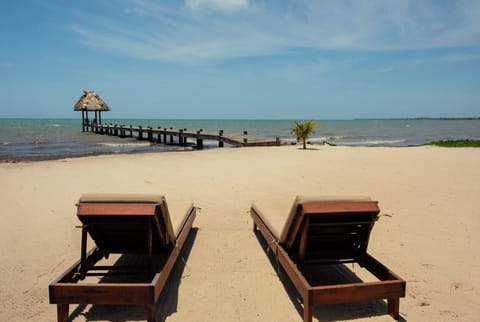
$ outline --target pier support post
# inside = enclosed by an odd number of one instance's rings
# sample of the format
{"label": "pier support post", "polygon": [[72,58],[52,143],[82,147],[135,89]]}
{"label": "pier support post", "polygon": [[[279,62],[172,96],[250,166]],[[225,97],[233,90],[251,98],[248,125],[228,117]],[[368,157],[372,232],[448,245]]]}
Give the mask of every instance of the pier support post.
{"label": "pier support post", "polygon": [[244,136],[243,142],[246,146],[248,142],[247,137],[248,133],[249,132],[245,131],[243,133],[245,137]]}
{"label": "pier support post", "polygon": [[133,127],[134,126],[130,125],[130,135],[129,135],[131,139],[133,136]]}
{"label": "pier support post", "polygon": [[161,127],[157,127],[158,132],[157,133],[157,143],[161,143],[162,142],[161,139]]}
{"label": "pier support post", "polygon": [[183,138],[182,133],[183,135],[183,129],[180,129],[178,135],[178,142],[180,146],[183,146]]}
{"label": "pier support post", "polygon": [[200,136],[200,134],[201,130],[200,130],[196,132],[197,134],[197,139],[196,137],[197,145],[197,150],[202,150],[203,148],[203,140]]}
{"label": "pier support post", "polygon": [[[174,134],[170,133],[170,144],[173,144],[173,135]],[[170,130],[174,129],[172,127],[171,126]]]}
{"label": "pier support post", "polygon": [[138,126],[138,140],[142,140],[143,138],[143,133],[142,126]]}
{"label": "pier support post", "polygon": [[148,140],[151,142],[153,142],[153,136],[152,127],[148,127]]}
{"label": "pier support post", "polygon": [[[183,136],[183,139],[182,146],[187,146],[187,136]],[[187,129],[185,128],[184,127],[183,132],[187,132]]]}
{"label": "pier support post", "polygon": [[224,147],[223,136],[223,130],[220,130],[219,133],[219,147]]}
{"label": "pier support post", "polygon": [[167,144],[167,130],[168,129],[164,128],[163,133],[163,143],[166,144]]}

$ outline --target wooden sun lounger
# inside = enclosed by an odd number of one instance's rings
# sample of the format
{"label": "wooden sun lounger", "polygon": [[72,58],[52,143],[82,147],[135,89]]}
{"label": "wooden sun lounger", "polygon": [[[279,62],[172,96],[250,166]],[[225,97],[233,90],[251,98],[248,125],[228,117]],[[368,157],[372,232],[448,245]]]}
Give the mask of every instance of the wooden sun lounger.
{"label": "wooden sun lounger", "polygon": [[[148,313],[148,321],[153,322],[155,317],[155,305],[189,233],[196,215],[196,210],[191,202],[170,201],[168,207],[164,197],[159,195],[88,194],[81,197],[77,206],[77,215],[82,223],[81,252],[80,259],[49,285],[50,304],[57,304],[57,322],[67,322],[69,313],[69,304],[135,304],[146,305]],[[112,254],[139,254],[147,258],[146,265],[122,266],[115,265],[101,266],[95,264],[101,260]],[[94,283],[86,280],[91,276],[108,276],[116,275],[115,282],[102,281]],[[95,241],[95,246],[87,253],[87,234]],[[139,278],[132,283],[131,275],[142,274],[148,278]],[[154,258],[164,256],[160,263],[154,263]],[[126,276],[125,282],[120,281]]]}
{"label": "wooden sun lounger", "polygon": [[[388,313],[395,319],[399,319],[399,298],[405,296],[406,282],[377,260],[367,253],[367,249],[370,233],[379,213],[377,202],[364,198],[335,199],[309,198],[296,197],[289,215],[285,212],[285,201],[275,200],[252,203],[251,213],[254,223],[254,231],[259,230],[303,300],[305,322],[312,322],[313,306],[321,304],[337,304],[371,300],[388,299]],[[306,278],[305,269],[309,267],[309,272],[326,265],[344,264],[345,263],[357,263],[375,276],[379,280],[372,282],[353,281],[349,283],[312,285]]]}

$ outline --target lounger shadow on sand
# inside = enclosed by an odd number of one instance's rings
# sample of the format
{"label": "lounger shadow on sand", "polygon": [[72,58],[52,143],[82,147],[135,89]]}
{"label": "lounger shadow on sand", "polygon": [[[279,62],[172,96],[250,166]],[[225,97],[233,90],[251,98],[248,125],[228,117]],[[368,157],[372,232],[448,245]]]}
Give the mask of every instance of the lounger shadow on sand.
{"label": "lounger shadow on sand", "polygon": [[[302,298],[304,310],[304,322],[312,322],[313,306],[323,304],[334,304],[358,302],[371,300],[388,299],[388,312],[393,318],[398,319],[400,298],[405,296],[406,282],[366,252],[371,230],[378,217],[379,212],[378,203],[367,198],[315,198],[297,197],[290,207],[284,200],[274,199],[254,202],[251,207],[251,214],[254,224],[254,230],[258,229],[281,266]],[[378,280],[365,282],[358,280],[337,282],[332,284],[315,281],[315,271],[333,265],[342,265],[346,263],[357,263],[371,273]]]}
{"label": "lounger shadow on sand", "polygon": [[[69,304],[134,304],[147,306],[148,321],[153,322],[155,318],[155,305],[192,227],[197,211],[191,202],[179,201],[169,201],[168,207],[164,196],[158,195],[88,194],[81,197],[78,204],[77,216],[82,223],[81,255],[79,260],[49,285],[50,303],[57,304],[57,318],[59,322],[67,322],[69,313]],[[108,260],[110,254],[128,254],[133,259],[122,264],[122,259],[110,264]],[[95,246],[87,252],[87,234],[95,241]]]}

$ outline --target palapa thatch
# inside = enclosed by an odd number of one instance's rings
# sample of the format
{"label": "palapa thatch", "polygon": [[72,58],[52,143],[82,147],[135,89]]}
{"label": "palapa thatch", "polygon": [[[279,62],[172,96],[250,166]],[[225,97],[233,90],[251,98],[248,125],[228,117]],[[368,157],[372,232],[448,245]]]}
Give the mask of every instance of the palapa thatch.
{"label": "palapa thatch", "polygon": [[74,107],[74,111],[110,111],[110,109],[108,105],[93,91],[84,91],[84,93],[77,102]]}

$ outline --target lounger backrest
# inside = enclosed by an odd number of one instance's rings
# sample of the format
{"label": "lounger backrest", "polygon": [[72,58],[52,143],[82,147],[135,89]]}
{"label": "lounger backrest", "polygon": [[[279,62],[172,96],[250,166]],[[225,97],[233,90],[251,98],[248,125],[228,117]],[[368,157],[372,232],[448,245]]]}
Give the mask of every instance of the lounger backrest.
{"label": "lounger backrest", "polygon": [[[290,251],[301,251],[302,238],[304,238],[303,256],[311,260],[349,260],[365,254],[367,249],[370,232],[377,218],[379,210],[376,202],[364,197],[360,198],[313,198],[297,197],[292,208],[290,215],[282,233],[280,242]],[[302,233],[307,235],[302,237]]]}
{"label": "lounger backrest", "polygon": [[331,196],[296,196],[291,207],[286,221],[280,236],[279,243],[285,243],[289,232],[291,228],[292,223],[299,214],[299,208],[303,203],[312,202],[325,202],[348,201],[368,201],[372,200],[368,197],[362,196],[347,196],[343,197]]}
{"label": "lounger backrest", "polygon": [[148,247],[151,238],[152,251],[163,251],[175,243],[175,238],[166,201],[163,195],[108,194],[83,194],[78,203],[77,216],[87,229],[88,233],[102,251],[109,253],[136,253],[149,252]]}

